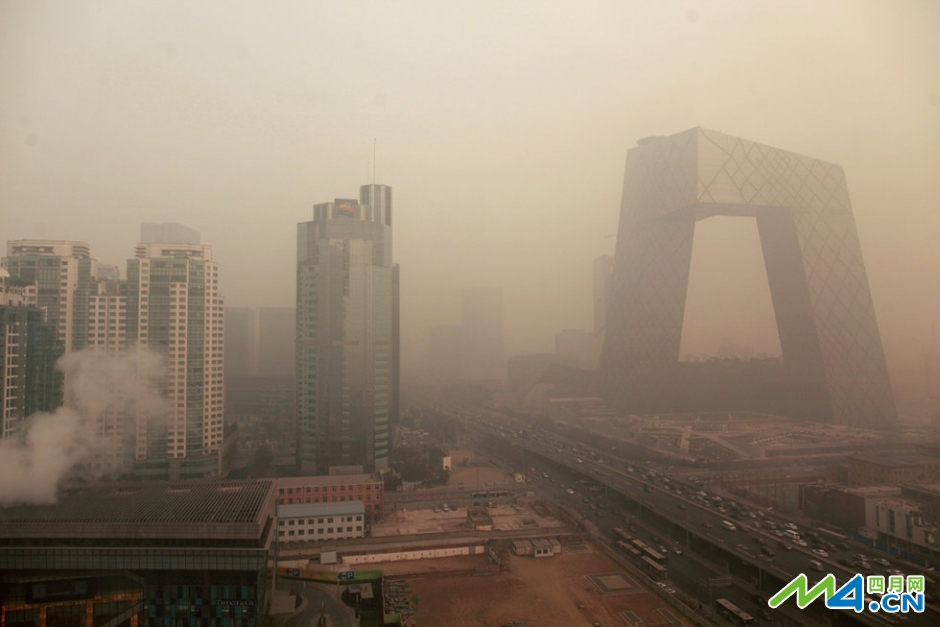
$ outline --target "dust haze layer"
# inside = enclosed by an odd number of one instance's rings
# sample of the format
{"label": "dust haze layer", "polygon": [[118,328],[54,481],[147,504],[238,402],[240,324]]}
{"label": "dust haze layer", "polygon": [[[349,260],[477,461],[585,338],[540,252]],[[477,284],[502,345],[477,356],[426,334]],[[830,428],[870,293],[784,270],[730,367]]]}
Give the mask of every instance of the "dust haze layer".
{"label": "dust haze layer", "polygon": [[771,5],[744,1],[663,3],[598,1],[547,4],[533,0],[513,3],[399,3],[387,6],[343,2],[242,4],[223,11],[203,3],[4,2],[0,8],[0,237],[86,240],[99,260],[125,266],[142,221],[180,222],[200,230],[220,263],[223,290],[230,305],[291,305],[294,301],[294,234],[297,222],[309,220],[313,203],[351,195],[372,177],[395,188],[395,260],[402,266],[402,351],[405,377],[421,372],[429,326],[457,321],[461,288],[477,285],[504,289],[507,354],[550,349],[555,331],[591,327],[590,260],[612,252],[626,150],[641,136],[676,132],[700,125],[844,166],[894,383],[917,379],[916,359],[937,320],[940,230],[940,4],[916,1],[831,3],[803,0]]}

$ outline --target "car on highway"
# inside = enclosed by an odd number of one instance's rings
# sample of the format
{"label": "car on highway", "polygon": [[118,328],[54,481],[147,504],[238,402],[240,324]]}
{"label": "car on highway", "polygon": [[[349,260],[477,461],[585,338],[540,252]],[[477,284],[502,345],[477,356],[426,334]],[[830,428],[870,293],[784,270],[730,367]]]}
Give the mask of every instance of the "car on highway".
{"label": "car on highway", "polygon": [[766,546],[762,546],[760,550],[765,555],[770,557],[774,557],[775,556],[775,552],[773,550]]}
{"label": "car on highway", "polygon": [[812,552],[822,557],[829,557],[829,554],[824,550],[820,548],[813,548]]}
{"label": "car on highway", "polygon": [[871,560],[873,562],[880,565],[884,567],[888,567],[892,564],[887,560],[883,558],[875,558]]}
{"label": "car on highway", "polygon": [[709,529],[713,528],[713,525],[707,520],[702,520],[701,523],[702,526]]}

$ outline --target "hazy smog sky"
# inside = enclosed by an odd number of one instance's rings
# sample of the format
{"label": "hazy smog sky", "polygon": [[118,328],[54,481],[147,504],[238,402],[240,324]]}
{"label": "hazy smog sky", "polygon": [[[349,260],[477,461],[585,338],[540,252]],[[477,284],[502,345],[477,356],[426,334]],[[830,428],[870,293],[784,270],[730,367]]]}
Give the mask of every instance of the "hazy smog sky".
{"label": "hazy smog sky", "polygon": [[[556,330],[591,327],[591,260],[614,249],[626,152],[641,137],[702,126],[844,166],[893,379],[916,375],[916,354],[928,343],[940,300],[940,2],[903,0],[676,1],[486,1],[82,2],[0,0],[0,240],[33,238],[86,240],[98,260],[125,268],[144,222],[180,222],[199,230],[219,262],[227,305],[284,306],[294,304],[296,223],[311,219],[313,203],[358,195],[358,187],[372,180],[373,138],[378,146],[376,181],[394,187],[394,257],[402,266],[403,367],[419,369],[429,325],[457,322],[462,287],[503,287],[507,353],[552,349]],[[738,258],[756,259],[754,249],[736,242],[739,231],[713,230],[695,245],[717,251],[695,276],[725,280]],[[712,313],[714,328],[693,351],[741,328],[714,307],[726,297],[709,282],[690,288],[690,304]]]}

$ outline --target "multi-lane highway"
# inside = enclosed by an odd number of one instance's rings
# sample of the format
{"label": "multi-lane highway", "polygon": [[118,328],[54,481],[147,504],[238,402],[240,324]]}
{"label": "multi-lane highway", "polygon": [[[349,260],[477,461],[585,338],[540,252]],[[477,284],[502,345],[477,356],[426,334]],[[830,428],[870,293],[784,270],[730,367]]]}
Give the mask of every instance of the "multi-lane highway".
{"label": "multi-lane highway", "polygon": [[[726,495],[714,494],[689,481],[668,476],[651,464],[637,465],[559,435],[521,425],[509,428],[514,419],[498,414],[484,415],[477,411],[454,415],[477,433],[498,436],[529,456],[520,463],[518,455],[513,461],[525,465],[530,474],[546,482],[539,489],[554,488],[559,498],[568,501],[608,532],[616,524],[632,524],[638,535],[655,528],[656,541],[670,551],[670,576],[691,595],[711,600],[718,593],[703,582],[723,573],[731,573],[739,584],[738,596],[743,608],[759,613],[760,609],[753,601],[766,598],[799,573],[806,573],[812,582],[830,571],[842,582],[856,573],[889,575],[896,572],[913,573],[910,566],[886,558],[823,530],[796,527],[792,521],[777,513],[734,501]],[[924,615],[890,615],[839,613],[813,608],[818,618],[846,623],[856,622],[883,626],[903,621],[907,625],[932,625],[940,622],[936,608],[930,606]],[[562,484],[552,483],[543,474],[568,474]],[[794,526],[797,537],[783,531],[786,524]],[[606,503],[597,492],[590,492],[591,485],[608,496]]]}

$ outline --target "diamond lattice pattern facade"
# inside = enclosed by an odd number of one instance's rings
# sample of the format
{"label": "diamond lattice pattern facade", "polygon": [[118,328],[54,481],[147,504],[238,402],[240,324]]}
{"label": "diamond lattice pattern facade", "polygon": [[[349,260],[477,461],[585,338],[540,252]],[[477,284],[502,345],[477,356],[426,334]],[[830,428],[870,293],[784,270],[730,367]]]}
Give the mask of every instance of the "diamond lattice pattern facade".
{"label": "diamond lattice pattern facade", "polygon": [[[839,166],[705,129],[695,128],[670,137],[646,138],[628,152],[606,338],[600,370],[608,398],[636,413],[748,410],[867,428],[887,428],[896,421],[896,411],[843,169]],[[680,363],[678,359],[696,221],[717,215],[755,217],[784,359],[744,362]]]}

